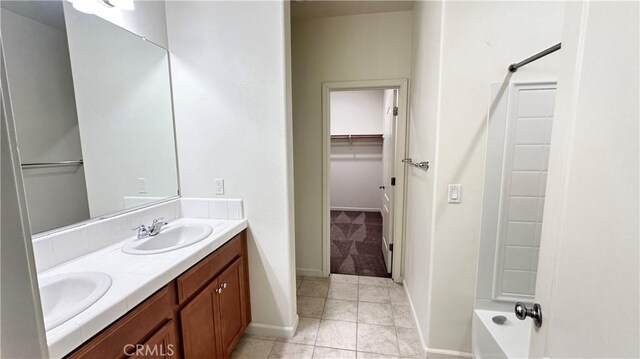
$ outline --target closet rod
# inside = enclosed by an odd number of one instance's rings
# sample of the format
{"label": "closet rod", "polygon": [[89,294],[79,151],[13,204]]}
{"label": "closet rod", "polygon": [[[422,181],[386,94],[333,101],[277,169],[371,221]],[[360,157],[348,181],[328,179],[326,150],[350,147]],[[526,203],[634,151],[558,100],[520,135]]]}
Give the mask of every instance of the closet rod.
{"label": "closet rod", "polygon": [[331,135],[331,139],[350,139],[348,140],[355,139],[383,139],[383,135],[381,134],[365,134],[363,135]]}
{"label": "closet rod", "polygon": [[508,67],[508,71],[515,73],[519,68],[539,59],[561,49],[561,43],[552,46],[520,62],[512,64]]}

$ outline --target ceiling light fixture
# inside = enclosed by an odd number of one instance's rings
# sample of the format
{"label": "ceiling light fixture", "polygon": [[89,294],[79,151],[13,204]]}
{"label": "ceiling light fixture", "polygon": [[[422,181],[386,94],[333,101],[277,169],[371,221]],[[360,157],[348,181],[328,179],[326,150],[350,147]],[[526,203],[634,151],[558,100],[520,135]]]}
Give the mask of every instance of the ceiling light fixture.
{"label": "ceiling light fixture", "polygon": [[135,8],[133,0],[67,0],[72,4],[74,9],[83,13],[94,14],[104,8],[100,6],[106,6],[110,8],[114,8],[120,10],[124,10],[129,11]]}
{"label": "ceiling light fixture", "polygon": [[102,0],[103,2],[109,6],[114,7],[120,10],[125,10],[129,11],[135,9],[134,1],[132,0]]}
{"label": "ceiling light fixture", "polygon": [[98,4],[95,0],[70,0],[68,1],[72,3],[73,8],[80,12],[88,14],[94,14],[96,10],[96,8]]}

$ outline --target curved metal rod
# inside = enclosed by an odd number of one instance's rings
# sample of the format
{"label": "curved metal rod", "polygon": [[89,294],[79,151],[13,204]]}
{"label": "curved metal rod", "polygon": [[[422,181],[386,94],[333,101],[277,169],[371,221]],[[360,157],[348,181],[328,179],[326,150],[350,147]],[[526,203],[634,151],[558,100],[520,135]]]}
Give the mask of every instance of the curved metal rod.
{"label": "curved metal rod", "polygon": [[429,162],[427,161],[419,162],[415,163],[411,158],[406,158],[402,160],[402,162],[417,168],[419,168],[425,171],[427,171],[429,168]]}

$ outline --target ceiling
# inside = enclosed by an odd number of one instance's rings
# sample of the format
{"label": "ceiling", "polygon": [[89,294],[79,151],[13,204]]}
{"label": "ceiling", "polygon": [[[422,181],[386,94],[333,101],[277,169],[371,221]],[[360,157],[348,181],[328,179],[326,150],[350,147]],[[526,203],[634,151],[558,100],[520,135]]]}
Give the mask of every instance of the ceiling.
{"label": "ceiling", "polygon": [[1,7],[15,13],[61,30],[65,30],[65,23],[62,2],[61,0],[33,1],[13,1],[1,0],[0,5]]}
{"label": "ceiling", "polygon": [[339,16],[366,14],[388,12],[412,10],[415,1],[396,0],[376,1],[344,0],[342,1],[328,0],[295,0],[291,2],[291,15],[293,19],[304,19]]}

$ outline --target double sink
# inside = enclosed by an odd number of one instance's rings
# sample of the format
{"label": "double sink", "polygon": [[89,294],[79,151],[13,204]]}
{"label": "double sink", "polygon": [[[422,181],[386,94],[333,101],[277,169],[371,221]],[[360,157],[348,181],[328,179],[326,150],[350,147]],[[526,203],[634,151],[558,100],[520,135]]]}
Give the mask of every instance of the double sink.
{"label": "double sink", "polygon": [[[40,278],[40,293],[45,325],[47,331],[60,325],[74,317],[91,306],[106,294],[112,283],[111,277],[107,274],[99,272],[75,272]],[[228,226],[222,223],[212,227],[206,224],[201,224],[187,223],[189,224],[169,225],[156,235],[142,239],[133,238],[126,241],[121,248],[122,252],[133,255],[149,255],[177,250],[197,243],[213,234],[219,233]]]}

